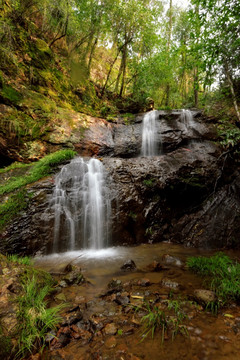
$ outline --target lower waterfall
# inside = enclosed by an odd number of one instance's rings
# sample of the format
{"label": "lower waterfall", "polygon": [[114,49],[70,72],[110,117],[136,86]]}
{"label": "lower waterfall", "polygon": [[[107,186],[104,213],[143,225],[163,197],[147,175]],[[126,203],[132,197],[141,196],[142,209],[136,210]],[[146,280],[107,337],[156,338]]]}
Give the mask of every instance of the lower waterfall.
{"label": "lower waterfall", "polygon": [[87,160],[79,157],[74,159],[68,164],[63,167],[55,179],[55,187],[51,204],[54,210],[54,236],[52,252],[70,251],[81,249],[101,249],[107,246],[110,239],[110,232],[111,203],[109,191],[106,185],[106,173],[103,164],[98,159],[93,159]]}

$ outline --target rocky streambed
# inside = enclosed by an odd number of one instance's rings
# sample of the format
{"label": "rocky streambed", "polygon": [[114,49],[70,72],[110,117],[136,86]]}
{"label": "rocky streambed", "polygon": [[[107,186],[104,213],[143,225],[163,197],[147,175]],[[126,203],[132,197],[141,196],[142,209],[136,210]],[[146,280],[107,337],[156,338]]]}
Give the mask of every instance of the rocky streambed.
{"label": "rocky streambed", "polygon": [[[185,249],[181,246],[163,243],[155,245],[142,245],[132,248],[113,248],[98,252],[76,252],[50,256],[36,259],[35,265],[56,274],[61,273],[68,264],[68,273],[58,275],[58,286],[50,304],[55,305],[61,302],[66,303],[66,308],[63,313],[63,319],[56,332],[49,337],[49,348],[42,355],[34,354],[31,359],[67,360],[108,359],[130,360],[146,359],[187,360],[238,359],[240,347],[240,328],[239,305],[233,302],[221,309],[217,315],[206,309],[207,303],[212,300],[213,293],[206,290],[202,279],[189,271],[184,263],[189,256],[212,254],[191,249]],[[168,322],[163,335],[160,329],[156,327],[153,337],[151,330],[146,338],[146,324],[142,318],[148,314],[148,305],[153,312],[160,311],[164,313]],[[78,283],[76,272],[79,268],[87,281]],[[174,323],[179,320],[177,331]],[[228,254],[233,257],[233,252]],[[234,253],[235,257],[240,254]]]}

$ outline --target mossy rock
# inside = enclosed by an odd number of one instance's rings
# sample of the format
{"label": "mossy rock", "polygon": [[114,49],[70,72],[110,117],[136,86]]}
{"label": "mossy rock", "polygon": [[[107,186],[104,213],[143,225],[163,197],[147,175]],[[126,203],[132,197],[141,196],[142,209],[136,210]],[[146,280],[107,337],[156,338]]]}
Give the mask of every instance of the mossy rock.
{"label": "mossy rock", "polygon": [[[19,104],[19,103],[21,99],[21,94],[16,90],[13,87],[4,85],[2,81],[2,90],[0,90],[0,94],[4,103],[8,104],[12,104],[15,105]],[[0,81],[1,83],[1,79]]]}
{"label": "mossy rock", "polygon": [[4,81],[2,72],[0,70],[0,89],[3,88]]}
{"label": "mossy rock", "polygon": [[3,335],[2,332],[1,325],[0,327],[0,356],[1,360],[3,360],[8,359],[11,353],[13,345],[12,344],[10,337]]}
{"label": "mossy rock", "polygon": [[51,55],[51,51],[48,45],[44,40],[40,39],[36,39],[35,44],[38,50],[42,52],[49,53],[47,54]]}
{"label": "mossy rock", "polygon": [[47,69],[50,67],[52,58],[52,53],[50,49],[47,44],[43,40],[39,39],[36,39],[34,43],[30,46],[28,55],[32,58],[32,66],[33,66],[39,69]]}

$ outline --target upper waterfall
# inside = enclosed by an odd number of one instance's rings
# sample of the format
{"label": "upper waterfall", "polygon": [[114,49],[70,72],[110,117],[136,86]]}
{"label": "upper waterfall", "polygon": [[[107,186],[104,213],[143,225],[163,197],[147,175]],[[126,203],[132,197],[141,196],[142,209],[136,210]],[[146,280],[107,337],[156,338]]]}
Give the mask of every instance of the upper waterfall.
{"label": "upper waterfall", "polygon": [[110,236],[111,201],[108,189],[106,185],[106,176],[104,167],[100,160],[94,159],[86,160],[80,157],[74,159],[68,164],[63,167],[55,179],[55,187],[51,204],[53,206],[55,214],[53,252],[58,252],[64,250],[73,250],[82,248],[99,249],[107,246]]}
{"label": "upper waterfall", "polygon": [[156,109],[145,114],[143,121],[142,136],[142,140],[141,155],[146,156],[151,156],[158,155],[158,143],[157,124],[156,120],[158,113]]}
{"label": "upper waterfall", "polygon": [[187,129],[189,129],[193,127],[194,127],[194,125],[193,116],[191,111],[187,109],[182,109],[180,118],[181,120],[184,124]]}

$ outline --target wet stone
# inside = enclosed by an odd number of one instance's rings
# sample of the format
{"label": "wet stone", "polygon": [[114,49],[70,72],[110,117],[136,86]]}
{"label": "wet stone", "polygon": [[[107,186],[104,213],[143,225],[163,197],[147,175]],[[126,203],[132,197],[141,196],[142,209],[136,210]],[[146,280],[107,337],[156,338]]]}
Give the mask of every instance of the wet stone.
{"label": "wet stone", "polygon": [[162,257],[162,261],[166,264],[169,265],[182,266],[183,264],[181,260],[176,257],[172,256],[168,254],[164,254]]}
{"label": "wet stone", "polygon": [[48,343],[50,343],[56,336],[56,332],[52,330],[53,331],[48,332],[48,333],[45,338],[45,342]]}
{"label": "wet stone", "polygon": [[214,292],[210,290],[200,289],[198,289],[194,291],[194,297],[197,302],[201,304],[206,306],[207,304],[211,302],[215,302],[217,299],[217,298]]}
{"label": "wet stone", "polygon": [[66,281],[65,280],[61,280],[59,283],[59,286],[63,288],[69,287],[68,286],[68,285]]}
{"label": "wet stone", "polygon": [[65,314],[65,315],[62,322],[61,326],[65,326],[75,324],[82,320],[83,316],[81,312],[82,311],[77,311],[75,312],[71,312],[67,314]]}
{"label": "wet stone", "polygon": [[176,290],[179,288],[179,284],[178,283],[166,278],[164,279],[163,279],[161,283],[162,283],[163,286],[171,289]]}
{"label": "wet stone", "polygon": [[127,296],[123,296],[119,295],[121,296],[116,296],[115,302],[119,305],[127,305],[130,301],[129,297]]}
{"label": "wet stone", "polygon": [[78,285],[84,282],[84,278],[80,270],[77,269],[70,272],[66,275],[64,277],[62,280],[66,282],[68,285],[72,285],[74,284]]}
{"label": "wet stone", "polygon": [[61,333],[58,338],[53,339],[52,344],[51,342],[50,350],[57,349],[59,349],[66,346],[70,342],[70,338],[67,334]]}
{"label": "wet stone", "polygon": [[122,265],[120,269],[126,271],[131,271],[136,269],[136,265],[134,261],[130,259],[128,260]]}
{"label": "wet stone", "polygon": [[117,327],[114,323],[110,323],[106,325],[104,329],[106,335],[115,335],[117,332]]}
{"label": "wet stone", "polygon": [[120,287],[122,285],[122,281],[118,279],[112,279],[108,284],[108,289],[112,289],[118,287]]}
{"label": "wet stone", "polygon": [[153,261],[153,264],[152,262],[149,266],[148,264],[148,269],[151,271],[155,272],[159,272],[164,270],[167,269],[166,267],[162,266],[159,262],[155,261]]}
{"label": "wet stone", "polygon": [[55,300],[66,302],[67,300],[66,301],[66,297],[63,293],[59,293],[61,294],[57,294],[54,298],[55,298]]}
{"label": "wet stone", "polygon": [[146,278],[142,278],[144,279],[140,279],[137,283],[139,286],[146,287],[151,285],[150,280]]}

